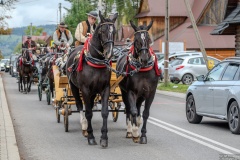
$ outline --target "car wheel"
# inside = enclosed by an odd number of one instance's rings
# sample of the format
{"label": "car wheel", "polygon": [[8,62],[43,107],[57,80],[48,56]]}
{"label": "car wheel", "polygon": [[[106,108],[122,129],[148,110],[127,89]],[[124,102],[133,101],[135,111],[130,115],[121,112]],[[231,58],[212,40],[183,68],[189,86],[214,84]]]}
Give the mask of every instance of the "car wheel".
{"label": "car wheel", "polygon": [[240,134],[240,122],[239,120],[240,116],[238,103],[235,101],[233,102],[232,102],[229,108],[228,113],[228,123],[230,130],[233,134]]}
{"label": "car wheel", "polygon": [[187,99],[186,104],[186,116],[189,123],[194,123],[196,124],[201,122],[202,118],[202,116],[197,115],[196,110],[195,102],[193,96],[194,95],[190,95]]}
{"label": "car wheel", "polygon": [[188,85],[192,84],[193,80],[193,76],[190,74],[186,74],[184,75],[183,75],[182,79],[182,83]]}

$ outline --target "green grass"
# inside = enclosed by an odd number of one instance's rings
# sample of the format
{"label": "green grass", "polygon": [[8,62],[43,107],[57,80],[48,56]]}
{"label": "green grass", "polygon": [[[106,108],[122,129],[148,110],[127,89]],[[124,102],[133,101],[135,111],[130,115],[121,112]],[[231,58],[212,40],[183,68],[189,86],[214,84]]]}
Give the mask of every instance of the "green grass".
{"label": "green grass", "polygon": [[180,84],[176,84],[172,83],[169,82],[165,87],[164,84],[165,83],[159,83],[158,88],[159,90],[168,91],[175,92],[186,93],[187,89],[188,89],[189,85]]}

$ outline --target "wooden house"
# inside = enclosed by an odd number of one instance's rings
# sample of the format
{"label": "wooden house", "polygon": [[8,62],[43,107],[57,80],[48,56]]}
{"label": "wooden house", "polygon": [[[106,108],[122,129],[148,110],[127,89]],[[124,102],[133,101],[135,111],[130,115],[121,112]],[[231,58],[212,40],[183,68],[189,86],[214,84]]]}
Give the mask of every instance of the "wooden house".
{"label": "wooden house", "polygon": [[[201,37],[208,56],[209,55],[215,57],[219,59],[224,59],[225,57],[234,56],[235,54],[234,39],[234,35],[225,35],[227,36],[219,35],[212,35],[211,32],[216,28],[217,24],[221,23],[224,19],[229,13],[228,8],[231,8],[231,0],[189,0],[196,23]],[[200,50],[194,31],[192,27],[190,19],[187,12],[184,0],[169,0],[170,31],[169,36],[169,42],[184,42],[185,44],[186,50]],[[153,37],[154,41],[153,50],[161,50],[161,44],[165,39],[164,35],[165,21],[165,0],[141,0],[140,7],[137,16],[139,24],[149,24],[152,19],[154,22],[153,26],[149,32]]]}

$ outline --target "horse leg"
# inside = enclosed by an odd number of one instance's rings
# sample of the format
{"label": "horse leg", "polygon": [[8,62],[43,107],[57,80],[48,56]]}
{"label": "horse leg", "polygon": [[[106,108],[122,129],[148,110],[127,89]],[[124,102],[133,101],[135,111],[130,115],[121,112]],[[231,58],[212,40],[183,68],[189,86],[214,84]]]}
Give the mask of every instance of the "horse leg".
{"label": "horse leg", "polygon": [[23,87],[22,82],[23,84],[23,79],[21,75],[20,75],[19,79],[20,87],[20,91],[23,92]]}
{"label": "horse leg", "polygon": [[104,148],[108,147],[108,139],[107,132],[108,134],[107,121],[109,113],[108,106],[108,101],[110,93],[110,87],[108,87],[110,86],[106,87],[104,91],[101,94],[102,101],[100,102],[102,102],[102,106],[101,113],[103,120],[103,125],[101,129],[102,137],[101,135],[100,145]]}
{"label": "horse leg", "polygon": [[90,94],[87,88],[82,88],[82,94],[85,105],[86,110],[85,114],[88,124],[87,128],[88,138],[88,144],[91,145],[97,145],[96,140],[95,142],[95,138],[93,134],[93,131],[91,122],[93,114],[92,112],[91,99],[89,99],[90,95]]}
{"label": "horse leg", "polygon": [[132,118],[132,133],[133,137],[132,137],[134,142],[137,143],[139,142],[139,137],[138,128],[139,128],[137,124],[137,115],[138,111],[136,105],[137,98],[134,92],[132,91],[128,91],[127,95],[129,104],[130,104],[130,111]]}
{"label": "horse leg", "polygon": [[87,121],[85,117],[85,114],[83,112],[83,104],[81,99],[80,97],[79,90],[70,80],[70,85],[72,93],[75,99],[77,109],[80,113],[80,123],[82,127],[82,133],[84,137],[87,137],[88,133],[87,135]]}
{"label": "horse leg", "polygon": [[142,97],[138,98],[138,99],[136,104],[138,113],[137,114],[137,125],[139,128],[142,123],[141,114],[140,116],[141,112],[141,108],[142,102],[145,100],[143,99],[145,98]]}
{"label": "horse leg", "polygon": [[24,73],[23,75],[23,81],[24,91],[26,94],[26,77]]}
{"label": "horse leg", "polygon": [[49,78],[50,90],[52,94],[52,97],[54,97],[54,93],[53,90],[54,86],[54,82],[53,78]]}
{"label": "horse leg", "polygon": [[29,84],[28,88],[28,92],[32,91],[31,90],[31,85],[33,81],[33,77],[32,73],[30,73],[28,79],[28,84]]}
{"label": "horse leg", "polygon": [[147,132],[146,128],[147,120],[149,116],[150,107],[153,101],[155,95],[155,91],[154,93],[153,91],[147,99],[146,98],[145,105],[143,113],[143,125],[141,131],[140,144],[147,144],[147,139],[146,132]]}
{"label": "horse leg", "polygon": [[127,98],[127,93],[123,90],[121,88],[122,98],[125,105],[126,115],[126,121],[127,129],[126,138],[132,138],[132,126],[130,112],[130,105]]}

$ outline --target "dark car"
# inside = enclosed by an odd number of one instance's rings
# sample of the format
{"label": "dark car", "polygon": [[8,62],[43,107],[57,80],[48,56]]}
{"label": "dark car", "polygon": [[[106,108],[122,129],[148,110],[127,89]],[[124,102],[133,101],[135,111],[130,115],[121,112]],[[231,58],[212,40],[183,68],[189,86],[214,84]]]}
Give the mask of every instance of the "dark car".
{"label": "dark car", "polygon": [[7,61],[5,64],[5,72],[9,72],[10,66],[10,61]]}

